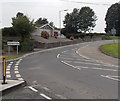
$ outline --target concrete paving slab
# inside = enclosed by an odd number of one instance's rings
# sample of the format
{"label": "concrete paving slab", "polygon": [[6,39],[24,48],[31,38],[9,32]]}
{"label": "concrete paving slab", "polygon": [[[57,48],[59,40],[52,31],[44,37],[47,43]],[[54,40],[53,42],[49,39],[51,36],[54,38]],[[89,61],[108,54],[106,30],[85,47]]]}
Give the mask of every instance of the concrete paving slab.
{"label": "concrete paving slab", "polygon": [[13,90],[21,86],[25,86],[26,82],[25,81],[15,80],[6,80],[6,83],[8,84],[2,84],[2,82],[4,81],[0,80],[0,93],[2,93],[2,95],[3,95],[8,92]]}

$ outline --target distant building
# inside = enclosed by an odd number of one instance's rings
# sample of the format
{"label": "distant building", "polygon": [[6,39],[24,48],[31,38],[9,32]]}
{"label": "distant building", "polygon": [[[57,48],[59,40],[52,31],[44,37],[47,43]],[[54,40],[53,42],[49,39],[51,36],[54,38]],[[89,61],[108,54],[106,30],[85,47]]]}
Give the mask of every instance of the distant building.
{"label": "distant building", "polygon": [[54,37],[57,36],[55,35],[60,36],[60,31],[55,29],[51,26],[49,24],[46,24],[36,27],[37,33],[33,34],[36,35],[41,36],[42,31],[47,31],[48,32],[50,37]]}

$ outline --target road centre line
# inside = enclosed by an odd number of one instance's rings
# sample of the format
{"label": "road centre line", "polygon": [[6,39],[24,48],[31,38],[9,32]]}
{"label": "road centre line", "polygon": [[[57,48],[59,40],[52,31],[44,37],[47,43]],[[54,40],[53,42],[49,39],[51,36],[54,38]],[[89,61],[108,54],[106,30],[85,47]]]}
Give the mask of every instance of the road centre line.
{"label": "road centre line", "polygon": [[34,88],[30,86],[28,86],[28,88],[35,92],[37,92],[39,91]]}
{"label": "road centre line", "polygon": [[40,93],[41,96],[49,100],[51,100],[53,99],[49,97],[42,93]]}
{"label": "road centre line", "polygon": [[[46,95],[42,93],[40,93],[41,96],[49,100],[52,100],[52,98],[51,98]],[[38,91],[38,90],[30,86],[28,86],[28,88],[37,93]]]}

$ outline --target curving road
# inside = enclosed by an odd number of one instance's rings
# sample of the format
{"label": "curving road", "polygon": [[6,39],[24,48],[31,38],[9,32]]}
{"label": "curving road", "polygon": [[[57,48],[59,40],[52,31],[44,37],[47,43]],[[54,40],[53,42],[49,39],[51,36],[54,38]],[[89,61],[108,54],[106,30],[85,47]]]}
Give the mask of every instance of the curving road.
{"label": "curving road", "polygon": [[[19,98],[27,99],[25,98],[32,99],[118,99],[118,83],[119,79],[118,74],[118,67],[97,62],[78,54],[78,49],[81,48],[88,46],[99,46],[106,43],[110,43],[113,41],[98,41],[96,42],[88,42],[69,46],[65,46],[60,48],[49,49],[41,52],[37,52],[34,54],[29,55],[23,58],[19,65],[19,72],[21,75],[23,79],[27,81],[28,85],[24,88],[17,90],[17,93],[15,92],[8,94],[3,97],[4,99],[9,98],[9,99],[14,98],[16,99]],[[26,96],[24,95],[27,94]]]}

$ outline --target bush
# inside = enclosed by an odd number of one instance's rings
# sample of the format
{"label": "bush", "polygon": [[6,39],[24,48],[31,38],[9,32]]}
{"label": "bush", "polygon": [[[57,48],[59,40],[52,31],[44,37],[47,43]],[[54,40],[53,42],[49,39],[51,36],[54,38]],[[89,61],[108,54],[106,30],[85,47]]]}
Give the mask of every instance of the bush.
{"label": "bush", "polygon": [[31,40],[26,39],[25,41],[24,39],[24,41],[20,43],[20,51],[25,52],[32,51],[34,48],[33,41]]}
{"label": "bush", "polygon": [[49,39],[49,33],[46,31],[42,31],[41,33],[41,37],[46,38],[44,39]]}
{"label": "bush", "polygon": [[85,34],[84,36],[84,33],[68,33],[70,34],[65,34],[66,36],[66,38],[70,39],[70,37],[74,37],[75,39],[84,38]]}
{"label": "bush", "polygon": [[118,36],[109,36],[107,35],[105,36],[101,39],[107,40],[120,39],[120,37]]}

